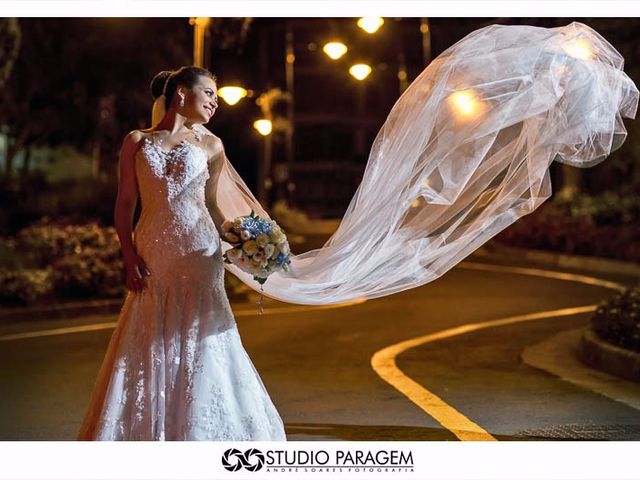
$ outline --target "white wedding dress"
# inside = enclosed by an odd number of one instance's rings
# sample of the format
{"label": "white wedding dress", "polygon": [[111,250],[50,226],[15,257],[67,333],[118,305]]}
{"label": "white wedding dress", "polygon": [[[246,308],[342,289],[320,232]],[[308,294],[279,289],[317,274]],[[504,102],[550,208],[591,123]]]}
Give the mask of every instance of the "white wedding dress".
{"label": "white wedding dress", "polygon": [[157,138],[146,138],[136,155],[136,170],[142,204],[142,213],[133,233],[137,253],[146,261],[152,276],[147,277],[147,288],[140,293],[128,292],[96,381],[80,432],[77,440],[286,440],[283,423],[242,344],[224,287],[224,270],[220,238],[205,204],[205,185],[209,175],[207,152],[193,143],[186,140],[165,152]]}

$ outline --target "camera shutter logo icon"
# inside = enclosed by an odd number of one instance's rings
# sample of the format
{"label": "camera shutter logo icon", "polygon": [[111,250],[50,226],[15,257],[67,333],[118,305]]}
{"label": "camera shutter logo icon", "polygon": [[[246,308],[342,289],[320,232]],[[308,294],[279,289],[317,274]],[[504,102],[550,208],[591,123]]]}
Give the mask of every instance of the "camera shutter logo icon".
{"label": "camera shutter logo icon", "polygon": [[224,468],[229,471],[237,471],[244,468],[249,471],[257,471],[261,469],[264,463],[264,455],[260,450],[253,448],[247,450],[243,453],[237,449],[233,448],[225,451],[222,457],[222,463]]}

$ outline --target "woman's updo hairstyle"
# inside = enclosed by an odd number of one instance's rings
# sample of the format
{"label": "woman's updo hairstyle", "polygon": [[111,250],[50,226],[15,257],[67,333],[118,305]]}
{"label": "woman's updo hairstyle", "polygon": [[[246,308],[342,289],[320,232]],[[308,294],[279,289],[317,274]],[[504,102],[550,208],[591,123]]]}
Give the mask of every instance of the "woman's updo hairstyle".
{"label": "woman's updo hairstyle", "polygon": [[171,75],[171,71],[166,70],[158,73],[154,76],[150,84],[150,87],[153,100],[155,100],[163,94],[164,89],[167,79]]}
{"label": "woman's updo hairstyle", "polygon": [[[168,110],[174,95],[179,85],[183,85],[191,90],[198,82],[200,76],[205,76],[210,78],[215,82],[217,81],[216,77],[207,69],[195,66],[184,66],[170,73],[166,81],[163,93],[165,96],[165,105]],[[160,75],[164,72],[161,72],[157,75]]]}

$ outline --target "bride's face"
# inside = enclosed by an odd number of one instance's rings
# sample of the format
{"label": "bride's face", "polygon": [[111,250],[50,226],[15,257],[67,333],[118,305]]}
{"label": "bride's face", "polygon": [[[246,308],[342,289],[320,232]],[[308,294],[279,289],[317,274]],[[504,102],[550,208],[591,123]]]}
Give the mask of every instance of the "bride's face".
{"label": "bride's face", "polygon": [[211,78],[204,76],[199,76],[200,80],[191,90],[186,107],[189,109],[189,117],[194,117],[194,123],[208,123],[214,114],[218,106],[218,102],[217,87],[215,83]]}

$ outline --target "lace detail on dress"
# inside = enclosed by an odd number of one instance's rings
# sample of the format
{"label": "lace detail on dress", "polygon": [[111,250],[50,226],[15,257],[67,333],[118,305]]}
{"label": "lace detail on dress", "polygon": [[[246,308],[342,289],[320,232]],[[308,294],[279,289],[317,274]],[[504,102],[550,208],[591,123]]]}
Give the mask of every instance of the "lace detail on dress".
{"label": "lace detail on dress", "polygon": [[286,440],[283,423],[242,344],[224,288],[224,271],[220,238],[206,207],[204,191],[208,176],[207,151],[185,140],[167,152],[150,139],[145,139],[136,156],[136,170],[142,203],[142,213],[134,232],[135,246],[151,271],[146,290],[138,294],[128,292],[95,386],[78,439],[115,440]]}

